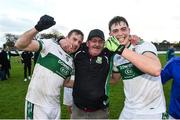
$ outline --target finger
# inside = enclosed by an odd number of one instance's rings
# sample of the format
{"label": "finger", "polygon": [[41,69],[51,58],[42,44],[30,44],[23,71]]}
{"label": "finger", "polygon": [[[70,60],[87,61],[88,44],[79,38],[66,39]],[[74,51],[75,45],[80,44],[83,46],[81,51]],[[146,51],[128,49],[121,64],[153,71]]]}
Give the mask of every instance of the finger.
{"label": "finger", "polygon": [[56,21],[53,21],[53,25],[57,24],[56,23]]}

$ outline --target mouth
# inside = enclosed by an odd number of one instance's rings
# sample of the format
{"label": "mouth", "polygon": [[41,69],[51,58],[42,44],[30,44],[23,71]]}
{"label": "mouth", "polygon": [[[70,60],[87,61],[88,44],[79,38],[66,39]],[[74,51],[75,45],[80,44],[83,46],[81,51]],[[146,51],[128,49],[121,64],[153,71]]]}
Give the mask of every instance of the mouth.
{"label": "mouth", "polygon": [[71,46],[70,48],[70,52],[71,50],[73,52],[77,50],[77,47],[73,46],[75,47]]}
{"label": "mouth", "polygon": [[125,35],[122,35],[117,38],[119,42],[123,42],[125,39]]}
{"label": "mouth", "polygon": [[102,48],[99,47],[93,47],[93,49],[98,50]]}

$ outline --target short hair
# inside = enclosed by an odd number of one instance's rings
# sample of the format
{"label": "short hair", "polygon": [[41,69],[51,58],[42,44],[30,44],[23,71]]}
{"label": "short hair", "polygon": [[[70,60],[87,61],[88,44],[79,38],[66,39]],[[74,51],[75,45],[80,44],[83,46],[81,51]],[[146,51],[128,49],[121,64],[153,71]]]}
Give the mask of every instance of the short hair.
{"label": "short hair", "polygon": [[111,28],[113,24],[119,24],[121,21],[126,23],[126,24],[129,28],[129,25],[127,21],[124,17],[120,16],[116,16],[112,18],[109,22],[109,29],[111,32]]}
{"label": "short hair", "polygon": [[68,34],[68,38],[69,37],[73,34],[71,33],[75,33],[82,36],[82,39],[84,39],[84,35],[82,31],[77,29],[75,29],[71,30]]}
{"label": "short hair", "polygon": [[57,40],[56,42],[59,43],[59,41],[65,38],[64,36],[60,36]]}

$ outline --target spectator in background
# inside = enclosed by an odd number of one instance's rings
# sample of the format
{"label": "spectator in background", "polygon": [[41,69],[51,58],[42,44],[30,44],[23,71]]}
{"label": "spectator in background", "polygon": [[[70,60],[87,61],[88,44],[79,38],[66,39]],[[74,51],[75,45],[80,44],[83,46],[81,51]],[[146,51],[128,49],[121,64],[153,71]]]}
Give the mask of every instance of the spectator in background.
{"label": "spectator in background", "polygon": [[7,73],[8,79],[10,77],[10,73],[11,65],[11,57],[20,56],[20,55],[17,50],[13,51],[16,53],[12,53],[9,47],[7,45],[7,58],[8,62],[7,60],[8,64],[8,69]]}
{"label": "spectator in background", "polygon": [[166,57],[167,62],[168,61],[172,58],[175,57],[175,50],[173,45],[171,45],[167,52]]}
{"label": "spectator in background", "polygon": [[[31,65],[32,61],[33,53],[28,51],[23,51],[21,55],[22,59],[22,63],[24,64],[24,81],[30,80],[31,79],[30,75],[31,77]],[[28,75],[27,77],[27,73],[28,71]]]}
{"label": "spectator in background", "polygon": [[40,53],[40,51],[36,51],[35,53],[34,51],[34,67],[36,63]]}
{"label": "spectator in background", "polygon": [[15,55],[13,52],[12,54],[9,48],[6,44],[3,44],[3,49],[1,53],[2,55],[2,65],[3,63],[2,68],[4,70],[5,74],[5,79],[9,78],[10,76],[11,63],[10,60],[12,56],[19,56],[19,54],[16,50],[15,53],[16,51]]}
{"label": "spectator in background", "polygon": [[0,80],[3,80],[3,72],[1,68],[2,68],[1,62],[1,58],[0,60]]}
{"label": "spectator in background", "polygon": [[[9,76],[9,69],[10,69],[9,60],[8,60],[8,54],[7,54],[6,44],[3,44],[3,48],[1,52],[1,65],[2,67],[1,68],[3,72],[5,74],[3,75],[4,77],[2,78],[3,80],[7,80],[7,76]],[[6,75],[8,75],[6,76]]]}
{"label": "spectator in background", "polygon": [[5,72],[3,68],[3,55],[1,51],[0,53],[0,80],[5,80],[6,78]]}
{"label": "spectator in background", "polygon": [[165,84],[167,81],[172,80],[173,80],[171,90],[170,98],[170,102],[168,111],[170,119],[180,119],[180,72],[179,74],[180,68],[180,57],[175,57],[173,58],[166,64],[164,68],[161,72],[161,79],[163,84]]}

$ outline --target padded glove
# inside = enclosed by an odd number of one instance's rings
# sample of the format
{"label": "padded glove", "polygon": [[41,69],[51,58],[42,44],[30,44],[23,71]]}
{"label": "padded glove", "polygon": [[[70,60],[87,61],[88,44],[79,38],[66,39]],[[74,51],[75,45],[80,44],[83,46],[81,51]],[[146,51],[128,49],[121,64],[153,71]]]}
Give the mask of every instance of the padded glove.
{"label": "padded glove", "polygon": [[125,47],[125,45],[121,45],[117,39],[113,36],[112,36],[107,39],[109,40],[106,40],[105,44],[105,48],[106,48],[113,52],[120,54],[122,54],[123,51]]}
{"label": "padded glove", "polygon": [[53,17],[46,15],[44,15],[44,17],[43,15],[35,26],[35,29],[40,32],[41,31],[47,29],[56,24],[56,22],[55,22]]}

